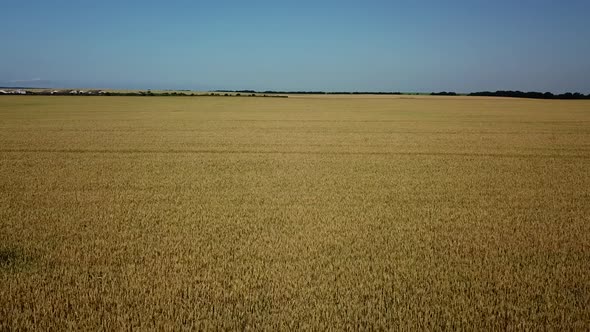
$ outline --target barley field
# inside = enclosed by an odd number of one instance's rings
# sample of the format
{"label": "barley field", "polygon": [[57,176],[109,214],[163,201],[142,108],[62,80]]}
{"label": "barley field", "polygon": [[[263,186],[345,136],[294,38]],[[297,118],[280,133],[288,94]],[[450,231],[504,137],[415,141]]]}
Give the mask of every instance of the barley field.
{"label": "barley field", "polygon": [[590,330],[590,102],[460,97],[402,96],[293,96],[286,98],[203,97],[38,97],[0,96],[0,330],[435,330]]}

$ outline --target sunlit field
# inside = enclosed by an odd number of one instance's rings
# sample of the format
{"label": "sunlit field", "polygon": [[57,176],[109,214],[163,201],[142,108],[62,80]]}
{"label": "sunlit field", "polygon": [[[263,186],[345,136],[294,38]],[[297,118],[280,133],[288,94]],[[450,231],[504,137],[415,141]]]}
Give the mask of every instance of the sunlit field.
{"label": "sunlit field", "polygon": [[58,97],[0,96],[0,330],[130,329],[345,330],[371,329],[586,330],[590,328],[590,101],[559,101],[463,97],[395,96],[291,96],[287,98],[227,97]]}

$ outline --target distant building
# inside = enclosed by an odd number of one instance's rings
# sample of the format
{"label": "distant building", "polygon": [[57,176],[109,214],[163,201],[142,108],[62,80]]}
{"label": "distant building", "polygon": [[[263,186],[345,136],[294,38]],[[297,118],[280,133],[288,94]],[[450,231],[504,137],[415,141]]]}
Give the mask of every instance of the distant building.
{"label": "distant building", "polygon": [[4,90],[0,90],[0,94],[8,94],[8,92]]}

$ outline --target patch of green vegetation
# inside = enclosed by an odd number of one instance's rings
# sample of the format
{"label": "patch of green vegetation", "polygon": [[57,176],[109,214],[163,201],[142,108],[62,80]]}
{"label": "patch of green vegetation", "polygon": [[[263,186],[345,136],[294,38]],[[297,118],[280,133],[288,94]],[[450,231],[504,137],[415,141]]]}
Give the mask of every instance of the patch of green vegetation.
{"label": "patch of green vegetation", "polygon": [[5,247],[0,249],[0,269],[4,270],[11,269],[20,269],[26,267],[30,265],[32,261],[31,257],[25,253],[22,249],[13,247]]}

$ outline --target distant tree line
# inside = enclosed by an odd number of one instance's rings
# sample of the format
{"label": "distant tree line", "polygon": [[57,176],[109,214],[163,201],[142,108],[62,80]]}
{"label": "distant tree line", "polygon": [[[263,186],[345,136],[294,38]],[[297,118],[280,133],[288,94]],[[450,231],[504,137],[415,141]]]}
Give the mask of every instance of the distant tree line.
{"label": "distant tree line", "polygon": [[590,99],[590,94],[586,95],[579,93],[572,93],[554,94],[550,92],[540,93],[542,92],[533,92],[511,91],[498,91],[494,92],[484,91],[482,92],[478,92],[467,94],[470,96],[478,96],[501,97],[528,98],[541,99]]}
{"label": "distant tree line", "polygon": [[[365,92],[361,91],[351,92],[300,91],[279,91],[269,90],[265,91],[245,90],[216,90],[212,92],[200,93],[189,92],[191,90],[165,90],[162,92],[154,92],[150,90],[144,91],[125,91],[81,90],[33,90],[29,89],[25,90],[20,89],[28,95],[60,95],[93,96],[225,96],[229,97],[233,96],[262,97],[277,97],[286,98],[288,94],[332,95],[423,95],[418,93],[386,92]],[[501,90],[496,92],[484,91],[465,94],[469,96],[502,97],[545,99],[556,99],[573,100],[590,99],[590,94],[586,95],[577,92],[573,93],[554,94],[550,92],[543,93],[539,92],[505,91]],[[432,96],[455,96],[460,95],[455,92],[442,91],[429,93]],[[16,88],[10,88],[6,90],[0,89],[0,94],[15,94]]]}
{"label": "distant tree line", "polygon": [[[273,95],[253,93],[246,94],[238,93],[221,93],[217,92],[203,93],[187,93],[191,90],[176,90],[178,91],[166,90],[163,92],[154,92],[150,90],[144,91],[113,91],[91,90],[87,91],[81,90],[43,90],[39,91],[33,90],[17,90],[24,93],[18,93],[18,94],[38,96],[46,96],[50,95],[55,96],[161,96],[204,97],[212,96],[237,97],[243,96],[248,97],[260,97],[283,98],[289,98],[285,95]],[[0,90],[0,95],[17,94],[14,89],[9,90]]]}
{"label": "distant tree line", "polygon": [[[543,93],[539,92],[506,91],[501,90],[501,91],[492,92],[488,91],[477,92],[461,95],[472,96],[507,97],[522,98],[549,99],[590,99],[590,94],[586,95],[577,92],[573,93],[554,94],[550,92]],[[346,92],[306,91],[279,91],[269,90],[260,92],[253,90],[217,90],[214,92],[223,93],[260,93],[273,95],[274,94],[279,94],[283,95],[294,94],[325,95],[422,95],[419,93],[386,92],[374,92],[368,91]],[[429,94],[432,96],[457,96],[461,94],[454,92],[441,91],[443,92],[433,92]]]}
{"label": "distant tree line", "polygon": [[434,92],[429,95],[436,96],[457,96],[458,94],[454,92],[448,92],[445,91],[441,92]]}
{"label": "distant tree line", "polygon": [[225,93],[229,92],[234,93],[252,93],[275,94],[299,94],[322,95],[362,95],[360,94],[367,95],[401,95],[405,93],[400,92],[364,92],[360,91],[354,92],[337,92],[315,91],[282,91],[268,90],[264,91],[246,90],[215,90],[215,92]]}
{"label": "distant tree line", "polygon": [[400,92],[327,92],[327,94],[342,94],[361,95],[401,95],[404,93]]}

